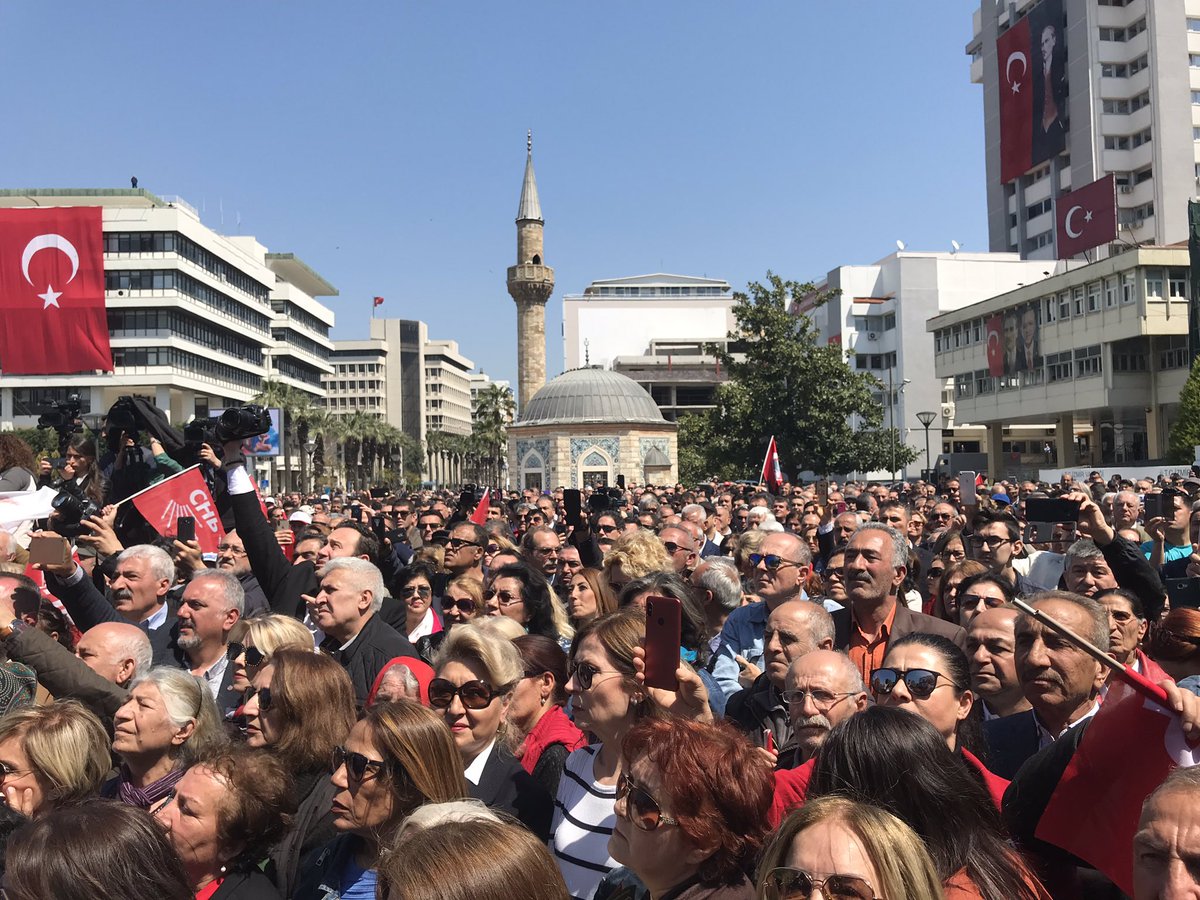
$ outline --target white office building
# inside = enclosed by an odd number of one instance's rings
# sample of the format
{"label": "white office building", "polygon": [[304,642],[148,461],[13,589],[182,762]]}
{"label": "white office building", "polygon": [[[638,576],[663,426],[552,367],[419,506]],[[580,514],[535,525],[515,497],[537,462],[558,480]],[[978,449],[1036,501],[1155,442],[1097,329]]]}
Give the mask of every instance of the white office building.
{"label": "white office building", "polygon": [[[1019,252],[1024,258],[1056,259],[1054,202],[1060,195],[1111,173],[1116,177],[1119,232],[1116,244],[1091,256],[1097,258],[1128,244],[1171,244],[1187,237],[1187,200],[1195,196],[1200,175],[1200,0],[1017,0],[1001,3],[983,0],[973,16],[972,36],[965,50],[971,58],[970,78],[983,87],[987,212],[990,250]],[[997,40],[1027,16],[1041,24],[1052,3],[1061,5],[1064,22],[1059,32],[1065,45],[1066,117],[1065,147],[1006,184],[1001,181],[1001,127],[1000,96],[1023,71],[1043,64],[1036,46],[1025,58],[1011,52],[1005,60],[998,59]]]}

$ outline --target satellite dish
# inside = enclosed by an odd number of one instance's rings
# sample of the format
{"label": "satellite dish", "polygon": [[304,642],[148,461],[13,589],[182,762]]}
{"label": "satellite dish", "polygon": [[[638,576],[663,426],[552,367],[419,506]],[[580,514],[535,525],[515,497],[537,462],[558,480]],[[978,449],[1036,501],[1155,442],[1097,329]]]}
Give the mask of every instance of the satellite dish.
{"label": "satellite dish", "polygon": [[896,240],[896,245],[898,250],[902,251],[906,249],[906,245],[904,241],[900,240]]}
{"label": "satellite dish", "polygon": [[961,248],[961,244],[956,240],[952,240],[951,243],[952,253],[957,253]]}

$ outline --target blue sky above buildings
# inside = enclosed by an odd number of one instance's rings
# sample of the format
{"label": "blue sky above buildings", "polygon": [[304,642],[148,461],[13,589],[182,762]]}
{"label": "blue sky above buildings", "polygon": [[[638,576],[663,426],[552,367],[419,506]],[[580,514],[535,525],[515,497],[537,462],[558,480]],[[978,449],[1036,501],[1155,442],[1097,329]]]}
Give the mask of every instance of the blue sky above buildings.
{"label": "blue sky above buildings", "polygon": [[0,4],[6,139],[0,143],[0,187],[127,187],[132,174],[151,192],[183,196],[220,232],[253,234],[273,251],[294,251],[340,289],[334,338],[365,337],[373,294],[386,297],[381,315],[425,319],[433,337],[452,339],[492,377],[515,380],[515,310],[503,282],[515,255],[515,216],[523,172],[526,128],[533,128],[535,165],[546,224],[546,258],[558,280],[547,310],[549,375],[562,370],[561,298],[598,279],[662,271],[728,279],[737,289],[771,269],[796,280],[818,278],[835,265],[869,263],[893,251],[898,237],[913,250],[986,249],[981,98],[964,53],[974,6],[964,2],[572,3],[36,3]]}

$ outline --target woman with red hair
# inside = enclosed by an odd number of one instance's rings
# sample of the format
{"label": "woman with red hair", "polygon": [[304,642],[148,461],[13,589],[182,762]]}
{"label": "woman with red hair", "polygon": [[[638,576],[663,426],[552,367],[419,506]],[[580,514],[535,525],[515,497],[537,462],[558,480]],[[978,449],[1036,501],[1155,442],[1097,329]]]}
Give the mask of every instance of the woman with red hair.
{"label": "woman with red hair", "polygon": [[737,730],[726,724],[706,724],[680,719],[645,719],[632,728],[624,741],[616,805],[616,821],[608,851],[622,866],[605,877],[595,895],[597,900],[616,895],[694,900],[753,900],[756,891],[749,877],[769,830],[767,819],[773,792],[771,765]]}

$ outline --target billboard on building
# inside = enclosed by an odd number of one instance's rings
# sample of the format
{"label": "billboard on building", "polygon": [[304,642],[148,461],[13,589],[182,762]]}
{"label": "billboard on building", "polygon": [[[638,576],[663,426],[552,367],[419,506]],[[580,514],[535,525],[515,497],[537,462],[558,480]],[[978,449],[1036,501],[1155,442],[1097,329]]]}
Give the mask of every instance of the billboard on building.
{"label": "billboard on building", "polygon": [[[271,429],[265,434],[245,439],[242,444],[243,454],[248,457],[273,457],[280,456],[282,451],[281,442],[281,409],[272,407],[268,409],[271,422]],[[224,412],[224,408],[210,409],[210,415],[217,418]]]}
{"label": "billboard on building", "polygon": [[1055,202],[1056,236],[1056,257],[1067,260],[1087,250],[1115,240],[1118,234],[1115,176],[1110,174],[1076,190],[1061,195]]}
{"label": "billboard on building", "polygon": [[1001,180],[1006,183],[1065,150],[1068,120],[1065,24],[1062,0],[1043,0],[997,39],[1000,131]]}

